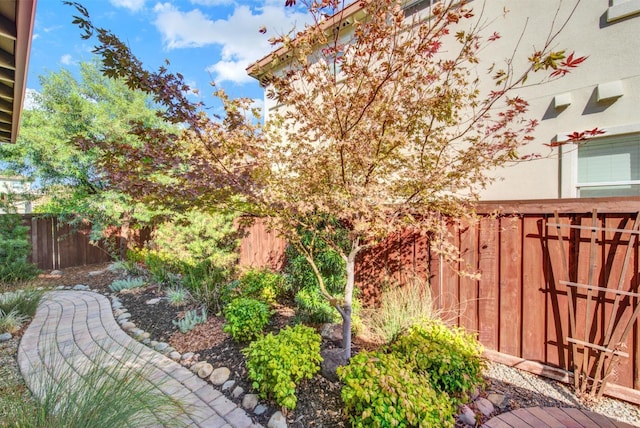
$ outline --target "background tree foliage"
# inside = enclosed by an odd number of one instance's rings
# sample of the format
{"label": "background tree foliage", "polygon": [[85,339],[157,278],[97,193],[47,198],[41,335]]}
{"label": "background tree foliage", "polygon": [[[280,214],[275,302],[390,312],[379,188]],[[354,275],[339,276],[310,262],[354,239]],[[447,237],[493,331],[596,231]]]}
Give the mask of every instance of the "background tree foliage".
{"label": "background tree foliage", "polygon": [[[122,42],[110,31],[93,26],[84,7],[74,4],[81,15],[74,17],[87,38],[97,35],[96,53],[100,54],[105,75],[124,79],[129,86],[150,93],[163,108],[165,120],[182,124],[187,130],[179,137],[148,125],[131,129],[145,144],[126,148],[137,168],[126,168],[111,159],[121,157],[123,146],[80,138],[84,151],[99,150],[106,155],[98,159],[98,166],[110,177],[118,177],[121,190],[136,197],[184,203],[227,206],[263,216],[307,259],[325,296],[342,315],[345,356],[350,357],[351,317],[357,254],[392,233],[411,228],[446,236],[447,232],[436,213],[463,215],[469,213],[478,190],[490,182],[489,170],[520,157],[518,149],[530,139],[537,122],[526,117],[528,103],[513,92],[525,82],[535,84],[533,72],[541,72],[538,82],[565,74],[581,59],[552,48],[557,29],[553,28],[554,16],[550,16],[550,30],[542,35],[536,51],[524,53],[522,62],[509,57],[504,64],[480,64],[480,52],[501,36],[481,24],[492,20],[479,17],[465,2],[443,0],[428,10],[431,16],[406,17],[400,0],[362,2],[365,12],[359,20],[338,14],[346,2],[334,0],[302,1],[314,19],[301,33],[273,38],[275,47],[285,47],[286,55],[274,58],[267,69],[257,71],[278,107],[264,127],[251,120],[250,99],[231,100],[218,89],[226,116],[210,117],[183,95],[186,87],[180,74],[169,73],[165,68],[149,73]],[[337,297],[328,291],[312,253],[316,241],[322,241],[345,261],[346,278],[343,292]],[[158,173],[171,178],[158,181]],[[344,27],[352,32],[335,31]]]}
{"label": "background tree foliage", "polygon": [[96,166],[96,160],[109,154],[95,146],[89,150],[80,150],[73,142],[73,138],[79,136],[95,141],[108,141],[112,144],[142,144],[128,131],[132,123],[146,123],[166,129],[166,125],[156,114],[157,106],[153,103],[148,94],[130,89],[123,82],[107,78],[100,72],[98,60],[80,64],[80,75],[77,80],[70,71],[64,69],[41,76],[40,81],[42,90],[35,95],[34,108],[23,112],[20,138],[15,145],[0,145],[0,157],[9,172],[25,176],[33,183],[42,203],[36,210],[63,217],[70,221],[88,219],[92,222],[94,229],[94,238],[98,240],[104,227],[115,225],[119,226],[133,219],[144,221],[151,219],[152,211],[117,189],[111,178],[106,176]]}

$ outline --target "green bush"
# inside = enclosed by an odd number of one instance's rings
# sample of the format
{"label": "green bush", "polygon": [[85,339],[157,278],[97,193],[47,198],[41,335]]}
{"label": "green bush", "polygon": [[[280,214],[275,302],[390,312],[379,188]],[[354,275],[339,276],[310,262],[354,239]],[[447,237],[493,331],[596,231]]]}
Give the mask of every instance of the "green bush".
{"label": "green bush", "polygon": [[[312,247],[312,252],[314,256],[314,260],[324,280],[325,286],[330,293],[339,293],[343,291],[346,284],[346,266],[344,261],[340,255],[321,241],[315,240],[313,246],[311,243],[313,240],[311,235],[307,233],[302,238],[303,244],[308,247]],[[299,253],[293,246],[289,245],[285,252],[287,263],[283,271],[286,277],[289,286],[296,295],[299,290],[306,288],[318,288],[317,279],[313,270],[304,256]]]}
{"label": "green bush", "polygon": [[294,409],[297,403],[296,390],[297,384],[303,379],[311,379],[320,369],[319,365],[322,360],[320,353],[321,338],[312,328],[299,324],[292,328],[288,326],[283,329],[276,335],[270,333],[252,343],[243,351],[247,358],[246,362],[249,378],[253,381],[253,386],[263,398],[273,398],[279,405],[289,409]]}
{"label": "green bush", "polygon": [[392,344],[391,351],[410,364],[414,365],[417,372],[429,376],[430,383],[436,390],[444,392],[457,399],[463,399],[464,394],[473,390],[483,382],[482,372],[484,365],[482,357],[482,347],[473,335],[469,334],[463,328],[449,327],[437,320],[425,320],[413,325],[406,334],[400,336],[396,342]]}
{"label": "green bush", "polygon": [[454,427],[455,406],[447,394],[438,392],[431,387],[427,376],[413,371],[406,361],[393,354],[363,351],[351,359],[349,365],[338,368],[338,375],[343,383],[342,394],[346,412],[353,427]]}
{"label": "green bush", "polygon": [[240,235],[234,224],[235,215],[231,213],[207,213],[192,210],[179,215],[172,215],[171,220],[157,225],[154,231],[151,244],[151,248],[170,255],[177,260],[194,265],[206,260],[216,266],[231,269],[237,260],[237,250]]}
{"label": "green bush", "polygon": [[337,311],[321,293],[319,289],[314,287],[307,287],[300,290],[295,294],[296,312],[296,316],[298,320],[304,323],[317,323],[338,322],[342,319]]}
{"label": "green bush", "polygon": [[285,290],[286,283],[284,277],[279,274],[266,269],[251,269],[244,273],[239,280],[234,282],[232,288],[229,289],[229,298],[232,299],[239,296],[257,299],[271,304],[275,303],[277,298],[282,295]]}
{"label": "green bush", "polygon": [[222,330],[232,336],[236,341],[243,342],[249,341],[259,336],[268,322],[270,317],[270,311],[268,305],[264,302],[255,299],[247,298],[238,298],[231,301],[224,309],[224,314],[226,322]]}
{"label": "green bush", "polygon": [[[0,214],[0,282],[10,283],[34,278],[39,272],[36,266],[28,262],[28,258],[31,252],[31,248],[28,233],[28,227],[21,225],[21,216],[16,214]],[[0,211],[4,205],[0,204]]]}

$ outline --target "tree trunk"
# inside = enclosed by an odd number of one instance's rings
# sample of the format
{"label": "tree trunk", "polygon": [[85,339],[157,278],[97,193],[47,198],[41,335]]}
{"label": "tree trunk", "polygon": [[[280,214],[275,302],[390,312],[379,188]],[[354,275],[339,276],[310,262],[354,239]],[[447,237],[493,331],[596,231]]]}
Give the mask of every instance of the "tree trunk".
{"label": "tree trunk", "polygon": [[130,230],[130,220],[132,216],[130,212],[126,212],[123,216],[123,220],[120,228],[119,255],[121,260],[126,260],[128,246],[129,242]]}
{"label": "tree trunk", "polygon": [[352,247],[352,250],[346,258],[346,270],[347,278],[344,296],[344,305],[342,309],[343,323],[343,347],[346,359],[349,360],[351,356],[351,340],[352,336],[351,331],[352,319],[351,321],[353,296],[355,280],[355,262],[356,256],[360,249],[359,243],[355,242]]}

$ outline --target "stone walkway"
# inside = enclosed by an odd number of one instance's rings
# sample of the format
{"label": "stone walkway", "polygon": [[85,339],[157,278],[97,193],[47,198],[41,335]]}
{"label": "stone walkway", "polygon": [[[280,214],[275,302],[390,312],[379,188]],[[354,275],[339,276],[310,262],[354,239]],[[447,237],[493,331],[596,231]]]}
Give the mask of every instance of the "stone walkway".
{"label": "stone walkway", "polygon": [[[24,334],[19,346],[18,361],[23,376],[31,391],[37,391],[43,375],[56,377],[50,370],[52,361],[62,361],[75,371],[86,369],[86,365],[101,361],[126,360],[131,364],[131,357],[135,356],[135,365],[143,368],[147,381],[164,393],[178,399],[185,404],[185,413],[180,416],[179,422],[185,426],[208,428],[245,428],[262,426],[253,422],[246,412],[188,369],[131,338],[116,323],[109,300],[98,293],[81,291],[52,291],[45,295],[32,322]],[[150,426],[156,425],[158,421],[150,421]]]}

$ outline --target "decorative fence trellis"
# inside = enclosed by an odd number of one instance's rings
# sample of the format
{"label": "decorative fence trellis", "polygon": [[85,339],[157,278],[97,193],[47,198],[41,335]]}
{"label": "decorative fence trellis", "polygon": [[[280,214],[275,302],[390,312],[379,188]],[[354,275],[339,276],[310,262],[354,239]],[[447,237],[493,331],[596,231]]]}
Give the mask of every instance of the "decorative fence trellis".
{"label": "decorative fence trellis", "polygon": [[[628,330],[625,340],[614,343],[619,356],[613,363],[604,389],[605,393],[640,404],[640,329],[633,313],[639,305],[637,294],[640,281],[640,247],[637,239],[631,239],[632,234],[619,231],[633,228],[640,205],[640,197],[624,198],[479,203],[480,218],[475,223],[450,221],[450,230],[461,252],[463,264],[474,268],[482,274],[478,279],[458,275],[456,268],[444,263],[432,248],[428,236],[407,233],[391,236],[383,243],[361,255],[358,261],[356,280],[365,299],[377,300],[384,285],[409,282],[417,277],[429,282],[434,303],[459,325],[476,332],[492,359],[564,381],[573,381],[574,368],[584,355],[581,351],[574,352],[568,339],[581,340],[571,334],[570,308],[582,316],[575,319],[575,332],[580,332],[582,340],[607,349],[608,321],[614,312],[617,324],[630,326],[617,331]],[[266,266],[272,260],[280,260],[284,243],[259,227],[260,245],[250,231],[241,246],[253,248],[253,253],[241,256],[240,264]],[[591,358],[584,370],[593,382],[599,354],[589,351]],[[569,283],[593,285],[610,291],[592,288],[591,293]],[[586,315],[589,300],[593,300],[588,323]],[[265,245],[264,236],[269,236],[270,245]],[[597,232],[576,233],[585,229]],[[557,228],[558,223],[572,226]]]}

